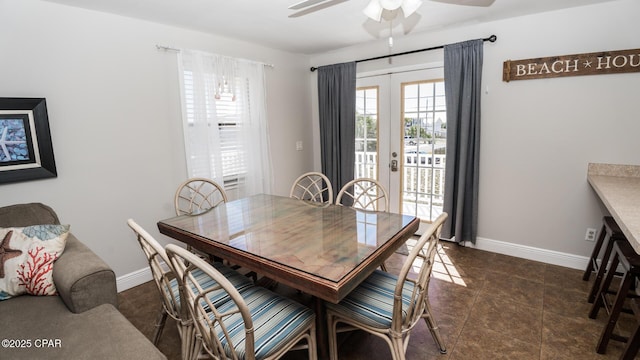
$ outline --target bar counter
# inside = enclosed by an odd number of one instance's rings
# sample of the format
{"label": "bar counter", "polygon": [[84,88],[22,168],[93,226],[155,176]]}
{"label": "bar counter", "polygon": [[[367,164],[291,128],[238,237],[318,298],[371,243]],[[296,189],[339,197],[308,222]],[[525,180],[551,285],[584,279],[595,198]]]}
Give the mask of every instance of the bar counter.
{"label": "bar counter", "polygon": [[635,165],[602,164],[594,163],[590,163],[588,167],[588,181],[607,209],[612,217],[613,217],[636,252],[640,254],[640,166]]}

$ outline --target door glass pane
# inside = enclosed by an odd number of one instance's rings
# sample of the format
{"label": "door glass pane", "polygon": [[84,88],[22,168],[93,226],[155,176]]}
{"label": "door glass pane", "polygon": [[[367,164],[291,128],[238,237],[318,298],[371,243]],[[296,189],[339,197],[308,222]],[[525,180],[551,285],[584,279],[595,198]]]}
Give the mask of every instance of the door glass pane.
{"label": "door glass pane", "polygon": [[433,221],[443,210],[444,179],[446,155],[446,106],[443,81],[427,82],[402,84],[403,104],[403,129],[404,147],[402,182],[402,213],[419,217],[427,221]]}
{"label": "door glass pane", "polygon": [[361,178],[365,177],[370,178],[377,179],[378,175],[378,87],[370,87],[366,88],[358,88],[356,92],[356,136],[355,140],[356,144],[355,169],[355,178]]}

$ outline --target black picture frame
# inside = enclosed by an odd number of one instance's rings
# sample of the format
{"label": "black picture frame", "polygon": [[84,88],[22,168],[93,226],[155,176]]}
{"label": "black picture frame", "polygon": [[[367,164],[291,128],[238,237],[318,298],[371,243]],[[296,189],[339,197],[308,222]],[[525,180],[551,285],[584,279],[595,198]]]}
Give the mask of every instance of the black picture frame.
{"label": "black picture frame", "polygon": [[34,180],[39,179],[57,177],[57,173],[54,156],[45,98],[0,98],[0,184]]}

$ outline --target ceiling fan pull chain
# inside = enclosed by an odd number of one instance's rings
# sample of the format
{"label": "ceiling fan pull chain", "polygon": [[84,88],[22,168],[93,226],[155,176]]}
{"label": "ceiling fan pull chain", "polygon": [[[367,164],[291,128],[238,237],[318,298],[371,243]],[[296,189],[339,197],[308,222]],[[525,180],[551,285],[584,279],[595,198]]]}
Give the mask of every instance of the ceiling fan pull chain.
{"label": "ceiling fan pull chain", "polygon": [[[392,20],[390,20],[389,23],[389,35],[388,42],[389,52],[391,55],[393,44],[392,23]],[[392,65],[392,57],[389,57],[388,60],[388,64]]]}
{"label": "ceiling fan pull chain", "polygon": [[389,34],[388,45],[390,49],[393,47],[393,35],[392,30],[393,32],[392,21],[394,20],[390,20],[389,23]]}

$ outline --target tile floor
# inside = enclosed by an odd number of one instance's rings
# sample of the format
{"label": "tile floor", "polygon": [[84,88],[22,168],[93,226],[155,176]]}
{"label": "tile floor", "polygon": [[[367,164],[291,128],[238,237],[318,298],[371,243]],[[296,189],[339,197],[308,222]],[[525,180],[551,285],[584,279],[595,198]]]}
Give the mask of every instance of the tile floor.
{"label": "tile floor", "polygon": [[[595,321],[587,317],[590,307],[586,300],[591,282],[583,282],[581,271],[458,246],[452,243],[442,242],[430,287],[430,300],[448,350],[447,354],[440,355],[423,321],[419,323],[412,334],[406,355],[408,360],[437,359],[519,359],[618,359],[625,345],[615,341],[610,342],[606,355],[596,354],[595,349],[603,324],[606,320],[606,313],[603,309]],[[156,317],[161,305],[154,284],[147,283],[119,294],[121,312],[146,335],[151,338]],[[340,359],[359,360],[391,359],[390,351],[382,340],[362,332],[354,332],[341,339]],[[169,318],[158,347],[171,360],[180,358],[180,342],[174,321]],[[404,257],[398,253],[386,262],[390,272],[400,270]],[[623,334],[629,334],[632,317],[623,313],[619,330]],[[275,290],[296,297],[303,303],[309,299],[282,285]],[[305,352],[291,352],[284,357],[289,360],[306,359]]]}

